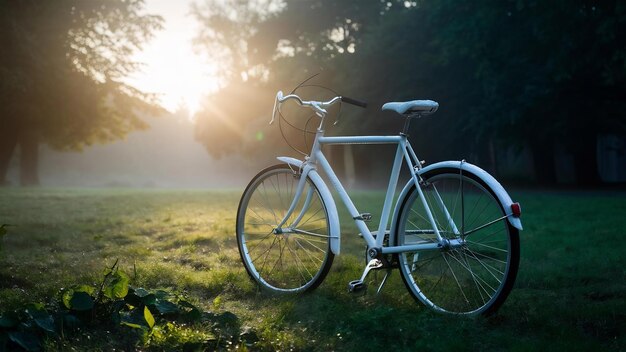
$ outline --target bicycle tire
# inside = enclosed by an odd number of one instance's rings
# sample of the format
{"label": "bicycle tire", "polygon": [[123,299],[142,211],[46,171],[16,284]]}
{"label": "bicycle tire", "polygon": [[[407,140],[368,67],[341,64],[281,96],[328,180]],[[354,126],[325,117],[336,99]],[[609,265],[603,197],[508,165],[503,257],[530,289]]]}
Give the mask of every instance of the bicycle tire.
{"label": "bicycle tire", "polygon": [[[298,206],[286,224],[291,224],[300,216],[300,220],[294,228],[285,227],[277,233],[275,229],[286,213],[293,199],[300,175],[284,164],[269,167],[261,171],[250,181],[243,194],[238,207],[236,233],[240,257],[249,276],[262,287],[270,291],[280,293],[294,293],[305,292],[315,289],[323,280],[331,267],[334,257],[330,249],[330,230],[326,205],[315,184],[307,177],[308,187],[306,186]],[[312,192],[310,204],[301,216],[300,212],[306,203],[307,192]]]}
{"label": "bicycle tire", "polygon": [[[518,271],[520,254],[519,231],[509,223],[505,216],[505,212],[492,189],[473,173],[455,168],[438,168],[421,175],[425,183],[421,187],[441,235],[447,239],[463,239],[462,246],[432,251],[399,253],[397,258],[401,275],[408,290],[414,298],[436,311],[444,313],[487,316],[495,312],[504,303],[512,288]],[[414,184],[401,203],[396,225],[395,244],[437,242]],[[450,222],[441,208],[437,209],[437,193],[440,198],[454,221]],[[461,226],[456,235],[454,229],[457,224]]]}

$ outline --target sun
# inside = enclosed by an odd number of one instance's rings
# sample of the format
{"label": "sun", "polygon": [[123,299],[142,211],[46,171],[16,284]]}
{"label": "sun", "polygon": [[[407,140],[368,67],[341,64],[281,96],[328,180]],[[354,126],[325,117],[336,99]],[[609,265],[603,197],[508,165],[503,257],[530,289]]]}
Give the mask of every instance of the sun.
{"label": "sun", "polygon": [[161,105],[172,113],[183,105],[192,115],[200,109],[202,97],[220,88],[217,77],[218,69],[216,64],[208,63],[193,51],[192,41],[197,32],[196,22],[188,16],[189,6],[188,1],[177,2],[157,0],[151,0],[146,2],[148,12],[161,15],[165,20],[164,29],[156,33],[154,38],[139,52],[134,55],[134,60],[143,64],[142,69],[126,79],[127,83],[145,92],[158,94]]}

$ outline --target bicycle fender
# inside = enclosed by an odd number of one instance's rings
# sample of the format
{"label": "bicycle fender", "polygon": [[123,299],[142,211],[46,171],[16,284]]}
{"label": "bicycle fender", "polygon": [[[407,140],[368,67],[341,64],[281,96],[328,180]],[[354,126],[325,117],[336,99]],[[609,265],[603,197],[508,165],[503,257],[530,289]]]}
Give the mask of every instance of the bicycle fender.
{"label": "bicycle fender", "polygon": [[287,164],[293,166],[302,171],[302,176],[306,177],[308,176],[317,188],[321,197],[326,205],[330,231],[330,248],[332,253],[336,255],[340,254],[340,228],[337,208],[331,193],[326,184],[316,170],[311,167],[303,167],[303,161],[289,157],[277,157],[278,160]]}
{"label": "bicycle fender", "polygon": [[[511,206],[513,202],[509,195],[500,183],[495,178],[485,171],[477,166],[466,162],[456,161],[444,161],[429,165],[419,170],[417,175],[421,175],[438,168],[445,168],[460,169],[464,172],[472,173],[480,179],[493,190],[498,200],[505,211],[508,220],[511,225],[519,230],[523,230],[520,218],[512,215],[512,210]],[[396,224],[400,209],[401,203],[408,194],[414,183],[412,179],[407,182],[399,196],[394,211],[393,220],[391,226],[391,236],[395,236]]]}

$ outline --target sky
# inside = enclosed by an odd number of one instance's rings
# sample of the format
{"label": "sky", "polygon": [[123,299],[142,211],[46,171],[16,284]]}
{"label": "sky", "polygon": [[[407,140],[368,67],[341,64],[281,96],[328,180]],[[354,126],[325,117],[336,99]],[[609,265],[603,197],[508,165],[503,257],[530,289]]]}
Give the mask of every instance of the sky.
{"label": "sky", "polygon": [[145,46],[142,51],[135,54],[134,59],[145,64],[141,72],[137,72],[128,78],[127,82],[143,91],[159,94],[161,105],[173,113],[181,106],[185,106],[192,114],[198,110],[202,97],[217,88],[217,83],[210,73],[216,69],[212,64],[194,52],[192,41],[199,28],[198,22],[190,15],[190,5],[194,0],[146,0],[146,9],[148,13],[160,15],[164,18],[164,28],[160,31],[155,33],[155,37]]}

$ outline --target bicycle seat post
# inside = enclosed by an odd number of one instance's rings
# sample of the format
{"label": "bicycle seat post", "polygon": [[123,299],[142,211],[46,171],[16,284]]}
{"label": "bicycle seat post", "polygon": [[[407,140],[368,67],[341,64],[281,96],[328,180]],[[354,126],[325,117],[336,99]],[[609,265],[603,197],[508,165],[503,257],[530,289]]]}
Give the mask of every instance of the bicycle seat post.
{"label": "bicycle seat post", "polygon": [[[413,115],[406,116],[406,117],[404,125],[403,130],[400,134],[408,137],[408,132],[410,125],[411,120],[413,117]],[[418,113],[416,117],[420,117]]]}

